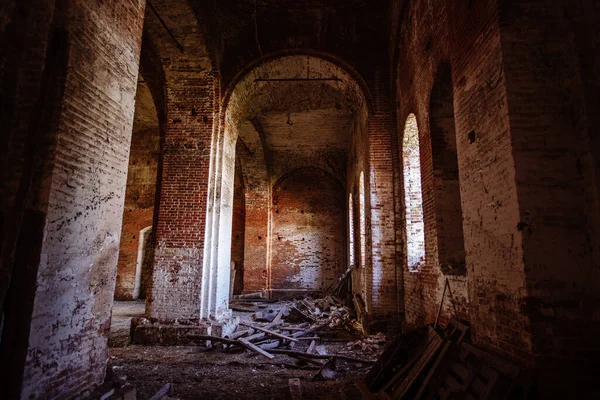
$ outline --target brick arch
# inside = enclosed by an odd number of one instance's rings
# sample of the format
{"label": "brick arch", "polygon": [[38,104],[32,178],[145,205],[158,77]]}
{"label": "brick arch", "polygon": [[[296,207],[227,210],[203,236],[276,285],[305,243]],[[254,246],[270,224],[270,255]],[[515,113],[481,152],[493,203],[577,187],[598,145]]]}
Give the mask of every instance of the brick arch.
{"label": "brick arch", "polygon": [[332,55],[316,51],[286,51],[268,55],[250,64],[237,74],[224,92],[221,108],[223,112],[223,123],[228,126],[235,124],[241,114],[246,111],[248,103],[254,98],[246,95],[253,92],[252,85],[256,79],[264,78],[267,72],[270,78],[285,78],[299,74],[309,73],[311,78],[329,78],[334,75],[341,80],[328,84],[334,89],[339,91],[348,97],[355,111],[365,114],[371,113],[373,109],[373,102],[367,85],[359,73],[351,66],[342,60]]}
{"label": "brick arch", "polygon": [[289,49],[267,54],[249,63],[239,71],[235,75],[229,83],[225,82],[226,88],[223,93],[222,102],[222,109],[225,110],[229,107],[229,103],[239,85],[255,71],[276,60],[286,57],[309,57],[321,59],[335,66],[345,73],[343,74],[355,82],[362,95],[365,105],[370,115],[374,110],[374,101],[367,83],[361,74],[350,64],[341,58],[330,53],[312,49]]}

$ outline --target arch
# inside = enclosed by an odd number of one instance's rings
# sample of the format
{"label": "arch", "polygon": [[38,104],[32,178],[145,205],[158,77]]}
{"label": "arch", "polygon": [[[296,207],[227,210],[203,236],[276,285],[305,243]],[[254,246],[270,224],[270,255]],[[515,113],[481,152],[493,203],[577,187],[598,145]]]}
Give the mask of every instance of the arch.
{"label": "arch", "polygon": [[[310,59],[321,60],[328,65],[339,71],[341,76],[343,76],[346,82],[353,83],[352,91],[356,93],[361,100],[360,106],[366,106],[367,113],[372,113],[374,109],[374,102],[367,84],[361,74],[351,65],[342,59],[329,53],[312,49],[290,49],[268,54],[249,63],[236,74],[227,87],[223,94],[222,109],[227,110],[231,101],[234,96],[236,91],[239,92],[243,82],[251,80],[256,71],[261,70],[270,70],[270,67],[278,60],[305,59],[304,65],[310,65]],[[281,72],[287,72],[284,68]]]}
{"label": "arch", "polygon": [[114,297],[118,300],[127,300],[145,298],[150,279],[147,279],[147,270],[146,263],[152,262],[153,252],[153,235],[148,237],[148,243],[143,244],[152,248],[147,254],[148,260],[144,261],[140,259],[139,247],[141,238],[140,231],[144,226],[154,226],[159,176],[159,168],[164,131],[160,128],[160,113],[157,108],[154,93],[144,76],[140,73],[135,95],[134,117],[129,148],[129,158],[127,170],[127,178],[124,196],[124,208],[121,220],[121,229],[116,281]]}
{"label": "arch", "polygon": [[419,137],[419,133],[416,116],[414,114],[410,114],[407,119],[405,125],[402,147],[402,159],[404,183],[405,217],[406,249],[406,255],[407,267],[409,271],[418,271],[425,258],[425,241],[422,190],[421,181],[421,167]]}
{"label": "arch", "polygon": [[[247,68],[226,91],[223,99],[219,121],[213,134],[211,149],[203,265],[203,277],[201,295],[201,317],[207,316],[214,304],[223,304],[224,296],[215,299],[208,298],[212,286],[222,287],[229,281],[233,187],[233,180],[235,160],[235,144],[239,131],[239,125],[248,120],[252,121],[252,114],[258,110],[276,110],[280,108],[311,107],[277,94],[281,91],[294,92],[282,85],[277,88],[277,82],[301,79],[304,84],[308,83],[316,88],[313,92],[324,92],[323,100],[330,102],[332,107],[338,106],[348,109],[356,116],[368,116],[368,100],[362,82],[349,66],[343,67],[327,59],[304,53],[292,55],[288,54],[279,54]],[[255,85],[276,85],[268,90],[261,90]],[[281,104],[281,99],[287,100],[288,104]],[[269,277],[266,286],[270,286]]]}
{"label": "arch", "polygon": [[301,167],[288,172],[277,180],[273,185],[272,192],[279,188],[284,181],[288,179],[292,176],[297,175],[308,172],[314,172],[319,174],[331,181],[334,184],[341,190],[345,190],[345,185],[334,175],[328,171],[318,167]]}
{"label": "arch", "polygon": [[[245,217],[246,210],[245,199],[245,186],[240,157],[236,157],[234,188],[233,214],[232,229],[231,259],[232,265],[231,271],[234,275],[230,278],[232,283],[232,295],[236,295],[241,294],[244,288],[244,255],[246,222]],[[237,148],[240,146],[239,139],[238,140]]]}
{"label": "arch", "polygon": [[[263,95],[267,91],[257,90],[256,85],[263,85],[293,79],[307,79],[302,82],[312,82],[321,88],[339,92],[350,108],[359,113],[368,113],[372,103],[368,89],[361,76],[350,66],[342,61],[324,53],[304,52],[284,52],[271,55],[253,63],[239,73],[225,92],[222,105],[224,112],[223,121],[226,127],[232,127],[239,123],[251,104],[257,104],[257,99],[273,106],[277,106],[277,99],[270,99]],[[264,79],[276,80],[278,81],[264,81]],[[254,93],[247,97],[246,93]]]}
{"label": "arch", "polygon": [[447,275],[466,275],[464,238],[462,222],[463,218],[460,191],[459,172],[454,112],[452,75],[449,62],[443,62],[439,67],[431,93],[430,102],[430,127],[433,170],[433,186],[437,240],[438,260],[442,272]]}

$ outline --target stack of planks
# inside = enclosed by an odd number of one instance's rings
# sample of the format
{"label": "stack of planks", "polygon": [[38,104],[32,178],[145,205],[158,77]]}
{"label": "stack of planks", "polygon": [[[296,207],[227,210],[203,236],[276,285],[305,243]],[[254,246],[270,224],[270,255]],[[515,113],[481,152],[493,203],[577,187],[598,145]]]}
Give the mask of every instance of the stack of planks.
{"label": "stack of planks", "polygon": [[472,400],[501,399],[527,399],[532,386],[528,373],[464,341],[468,327],[453,319],[444,332],[440,333],[430,326],[425,333],[416,331],[398,338],[389,345],[380,358],[373,366],[365,378],[365,385],[373,398],[380,399],[453,399],[458,398]]}

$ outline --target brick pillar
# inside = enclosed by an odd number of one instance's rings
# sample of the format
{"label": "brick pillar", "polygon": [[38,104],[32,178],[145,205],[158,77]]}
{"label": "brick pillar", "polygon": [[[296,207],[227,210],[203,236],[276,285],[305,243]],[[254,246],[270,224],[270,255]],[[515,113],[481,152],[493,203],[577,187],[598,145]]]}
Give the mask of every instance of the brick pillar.
{"label": "brick pillar", "polygon": [[199,318],[200,307],[208,189],[211,146],[214,116],[214,81],[209,60],[181,56],[172,62],[170,69],[165,71],[167,86],[167,113],[163,154],[160,194],[157,216],[155,256],[151,295],[147,305],[147,315],[166,321],[178,318]]}
{"label": "brick pillar", "polygon": [[[29,50],[37,54],[26,62],[37,62],[44,55],[40,87],[19,94],[35,99],[36,105],[28,119],[26,108],[22,119],[29,125],[25,132],[33,146],[25,150],[25,167],[19,183],[19,192],[28,196],[14,263],[16,274],[10,282],[9,301],[19,306],[19,344],[9,349],[23,359],[10,367],[13,371],[4,394],[11,398],[69,398],[103,381],[107,358],[107,341],[114,288],[135,97],[145,2],[140,0],[98,3],[81,0],[71,0],[66,7],[63,1],[58,1],[54,10],[45,8],[53,2],[19,2],[26,14],[30,12],[40,25],[33,25],[35,31],[51,15],[50,30]],[[12,379],[17,374],[22,376],[20,391]],[[3,348],[2,367],[6,368]],[[2,347],[8,345],[3,334]],[[24,65],[27,72],[33,65]],[[7,322],[4,333],[10,328]]]}
{"label": "brick pillar", "polygon": [[[393,143],[393,132],[396,123],[389,99],[381,91],[377,90],[375,96],[375,109],[368,121],[370,174],[369,178],[370,203],[371,263],[367,263],[367,305],[373,323],[385,319],[389,320],[396,314],[398,298],[396,286],[400,281],[398,275],[402,272],[397,269],[396,262],[396,239],[394,209],[394,167],[392,154],[396,149]],[[375,85],[382,85],[376,79]]]}

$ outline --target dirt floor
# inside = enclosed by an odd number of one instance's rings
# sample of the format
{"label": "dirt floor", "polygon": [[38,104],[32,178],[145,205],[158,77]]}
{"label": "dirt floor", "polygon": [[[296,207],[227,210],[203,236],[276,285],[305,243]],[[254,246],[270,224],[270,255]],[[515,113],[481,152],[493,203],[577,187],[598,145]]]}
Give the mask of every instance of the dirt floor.
{"label": "dirt floor", "polygon": [[[369,364],[359,364],[336,360],[335,380],[321,381],[312,381],[319,367],[305,364],[286,355],[278,355],[270,360],[249,351],[226,352],[215,349],[209,350],[201,346],[180,346],[170,347],[129,345],[129,330],[131,317],[144,315],[144,302],[115,302],[111,329],[108,372],[106,382],[95,395],[105,393],[117,382],[126,382],[137,387],[137,399],[148,399],[164,385],[171,382],[173,390],[169,397],[183,399],[292,399],[288,382],[292,378],[300,378],[303,399],[363,399],[358,383],[368,368]],[[352,338],[342,332],[342,339],[339,335],[319,340],[320,351],[330,354],[345,354],[362,358],[376,359],[377,353],[362,355],[359,340],[353,346]],[[294,351],[304,351],[308,346],[308,341],[300,341]],[[243,320],[250,320],[251,313],[235,312]]]}

